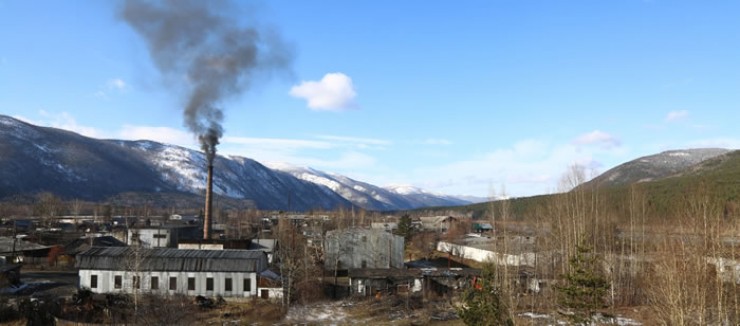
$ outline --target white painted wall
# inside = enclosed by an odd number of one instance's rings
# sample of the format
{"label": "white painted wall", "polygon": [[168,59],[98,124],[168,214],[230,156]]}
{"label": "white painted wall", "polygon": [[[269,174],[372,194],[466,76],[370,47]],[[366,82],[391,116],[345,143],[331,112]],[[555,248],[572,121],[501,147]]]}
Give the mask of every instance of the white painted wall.
{"label": "white painted wall", "polygon": [[517,254],[510,254],[500,253],[482,249],[441,241],[437,245],[437,251],[448,253],[454,256],[481,262],[491,262],[497,265],[514,266],[535,266],[536,258],[536,254],[532,252]]}
{"label": "white painted wall", "polygon": [[168,247],[172,240],[171,237],[171,229],[149,228],[144,228],[140,229],[128,229],[128,245],[134,245],[134,239],[133,234],[138,233],[139,239],[144,246],[150,248],[164,248]]}
{"label": "white painted wall", "polygon": [[[142,272],[136,273],[128,271],[90,270],[79,270],[80,287],[88,288],[97,293],[133,293],[133,275],[140,275],[141,282],[139,291],[142,293],[173,294],[177,293],[195,296],[195,295],[212,296],[220,295],[224,297],[245,297],[256,296],[258,293],[256,273],[231,272]],[[151,277],[159,277],[159,290],[151,290]],[[116,275],[122,276],[122,288],[118,289],[114,287],[114,280]],[[177,277],[177,290],[169,290],[170,277]],[[225,278],[232,278],[232,292],[225,291]],[[187,289],[189,277],[195,277],[195,290],[191,291]],[[213,278],[214,286],[212,291],[207,291],[206,282],[209,277]],[[97,288],[91,288],[91,275],[98,275]],[[250,286],[250,292],[243,291],[243,281],[248,278]]]}
{"label": "white painted wall", "polygon": [[272,300],[277,301],[281,300],[283,296],[283,289],[281,288],[271,288],[263,287],[265,288],[260,288],[258,294],[259,292],[260,297],[263,290],[268,292],[268,299]]}
{"label": "white painted wall", "polygon": [[211,244],[203,243],[179,243],[178,245],[178,249],[187,249],[208,250],[224,250],[224,248],[223,244],[215,243]]}

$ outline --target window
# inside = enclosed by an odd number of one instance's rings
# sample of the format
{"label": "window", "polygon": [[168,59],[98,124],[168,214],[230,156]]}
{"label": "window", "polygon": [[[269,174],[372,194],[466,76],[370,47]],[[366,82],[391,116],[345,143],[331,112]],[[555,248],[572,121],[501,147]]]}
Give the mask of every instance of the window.
{"label": "window", "polygon": [[226,292],[231,292],[232,290],[232,279],[230,278],[225,278],[225,280],[224,287]]}
{"label": "window", "polygon": [[177,278],[175,277],[170,277],[169,282],[169,290],[177,290]]}
{"label": "window", "polygon": [[90,280],[90,287],[94,289],[97,288],[98,278],[98,276],[96,275],[91,275]]}
{"label": "window", "polygon": [[158,277],[156,276],[152,276],[151,279],[151,287],[149,287],[153,290],[158,290],[159,288],[159,284]]}
{"label": "window", "polygon": [[245,278],[243,284],[243,291],[246,292],[251,292],[251,279],[249,278]]}
{"label": "window", "polygon": [[362,260],[361,263],[361,267],[363,268],[367,268],[367,262],[366,260]]}
{"label": "window", "polygon": [[165,234],[155,234],[154,233],[153,238],[158,239],[166,239],[167,237],[167,235]]}
{"label": "window", "polygon": [[188,280],[188,290],[190,291],[194,291],[195,289],[195,278],[193,277],[189,277]]}
{"label": "window", "polygon": [[121,289],[122,287],[122,276],[120,275],[115,275],[114,278],[114,288],[117,289]]}
{"label": "window", "polygon": [[214,285],[214,281],[212,277],[208,277],[206,280],[206,291],[213,291]]}
{"label": "window", "polygon": [[133,288],[135,289],[139,289],[140,287],[140,276],[133,276],[132,280]]}

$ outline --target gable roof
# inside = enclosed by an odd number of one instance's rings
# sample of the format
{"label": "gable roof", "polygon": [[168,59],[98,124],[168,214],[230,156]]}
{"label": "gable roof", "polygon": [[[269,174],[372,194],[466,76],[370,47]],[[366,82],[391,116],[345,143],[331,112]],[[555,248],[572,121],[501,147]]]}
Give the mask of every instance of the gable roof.
{"label": "gable roof", "polygon": [[261,272],[267,268],[267,259],[264,252],[252,250],[200,250],[160,248],[102,247],[93,247],[77,255],[75,266],[80,269],[109,270],[132,270],[131,265],[135,264],[138,258],[138,270],[143,271],[209,272]]}
{"label": "gable roof", "polygon": [[448,216],[426,216],[418,218],[420,221],[425,224],[439,224],[450,221],[454,220],[454,217]]}
{"label": "gable roof", "polygon": [[75,255],[80,253],[92,247],[123,247],[127,244],[123,242],[112,236],[99,236],[101,237],[85,238],[79,238],[74,240],[67,244],[64,248],[66,254],[71,255]]}
{"label": "gable roof", "polygon": [[0,237],[0,255],[10,254],[14,252],[18,254],[31,251],[48,249],[51,246],[46,246],[31,242],[25,241],[21,239],[16,239],[12,237]]}

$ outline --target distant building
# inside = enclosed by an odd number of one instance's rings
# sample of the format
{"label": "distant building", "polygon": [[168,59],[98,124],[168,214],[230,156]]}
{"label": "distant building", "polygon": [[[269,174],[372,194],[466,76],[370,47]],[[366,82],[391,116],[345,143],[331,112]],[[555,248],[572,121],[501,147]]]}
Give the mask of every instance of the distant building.
{"label": "distant building", "polygon": [[20,263],[24,262],[29,263],[33,263],[44,262],[46,259],[51,246],[46,246],[24,240],[20,237],[0,237],[0,263]]}
{"label": "distant building", "polygon": [[125,247],[127,244],[110,235],[105,236],[91,237],[79,238],[72,241],[65,245],[64,248],[63,259],[58,263],[66,264],[73,261],[76,255],[93,247]]}
{"label": "distant building", "polygon": [[449,216],[432,216],[430,217],[420,217],[419,220],[421,223],[421,228],[426,231],[430,231],[445,232],[451,228],[453,222],[456,221],[456,218]]}
{"label": "distant building", "polygon": [[178,243],[178,249],[189,249],[212,250],[223,250],[228,249],[247,250],[251,250],[251,240],[247,239],[231,239],[227,240],[217,239],[201,239],[196,241],[182,241]]}
{"label": "distant building", "polygon": [[552,259],[552,253],[547,251],[541,251],[536,248],[536,238],[531,236],[511,236],[509,237],[469,237],[452,241],[441,241],[437,243],[436,250],[458,258],[480,262],[488,262],[503,266],[524,266],[535,267],[538,262],[543,263]]}
{"label": "distant building", "polygon": [[371,224],[371,228],[377,230],[383,230],[387,232],[392,232],[398,229],[398,226],[396,222],[372,222]]}
{"label": "distant building", "polygon": [[140,245],[149,248],[177,248],[179,242],[200,239],[202,236],[201,230],[198,226],[192,225],[165,225],[165,226],[130,228],[127,231],[126,241],[128,245]]}
{"label": "distant building", "polygon": [[493,227],[490,223],[475,223],[473,225],[472,224],[473,232],[478,233],[489,233],[493,232],[494,228]]}
{"label": "distant building", "polygon": [[92,248],[77,255],[76,266],[79,270],[80,287],[87,288],[97,293],[130,293],[137,292],[167,295],[175,294],[232,297],[249,297],[261,295],[258,288],[258,275],[267,269],[267,257],[262,251],[240,250],[189,250],[157,248],[153,249],[122,247]]}
{"label": "distant building", "polygon": [[277,239],[252,239],[249,249],[252,250],[260,250],[266,253],[268,261],[268,263],[272,264],[274,254],[277,247]]}
{"label": "distant building", "polygon": [[337,230],[327,232],[324,243],[325,258],[324,267],[328,270],[344,270],[364,268],[376,269],[381,268],[403,268],[404,260],[404,238],[381,230],[353,229]]}
{"label": "distant building", "polygon": [[173,247],[177,245],[176,238],[178,237],[169,228],[157,227],[150,227],[146,228],[132,228],[128,230],[127,243],[129,245],[141,245],[148,248],[162,248]]}

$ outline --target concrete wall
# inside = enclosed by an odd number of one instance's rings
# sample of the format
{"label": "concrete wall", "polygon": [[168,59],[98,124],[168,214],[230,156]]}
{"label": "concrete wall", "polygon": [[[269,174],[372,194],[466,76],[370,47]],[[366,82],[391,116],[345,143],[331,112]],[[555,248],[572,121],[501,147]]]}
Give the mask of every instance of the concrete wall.
{"label": "concrete wall", "polygon": [[140,229],[128,229],[128,245],[134,245],[134,234],[138,233],[138,238],[142,245],[148,248],[159,248],[174,247],[176,242],[176,236],[173,236],[170,229],[150,228],[144,228]]}
{"label": "concrete wall", "polygon": [[325,262],[325,269],[329,270],[340,269],[381,268],[403,268],[404,241],[403,237],[391,234],[387,232],[379,230],[338,230],[328,232],[324,243],[324,247],[326,255]]}
{"label": "concrete wall", "polygon": [[179,243],[178,245],[178,249],[188,249],[209,250],[224,250],[224,246],[223,244],[215,243],[211,244],[205,243]]}
{"label": "concrete wall", "polygon": [[532,252],[517,254],[507,254],[451,243],[450,242],[440,241],[437,245],[437,251],[448,253],[454,256],[479,262],[491,262],[497,265],[508,266],[529,266],[534,267],[536,262],[536,254]]}
{"label": "concrete wall", "polygon": [[[137,273],[124,271],[96,270],[79,270],[80,287],[88,288],[92,291],[98,293],[133,293],[133,276],[140,275],[140,286],[139,290],[141,293],[172,294],[178,293],[193,296],[197,295],[212,296],[220,295],[224,297],[243,297],[256,296],[258,292],[256,273],[228,272],[141,272]],[[159,290],[151,290],[151,277],[158,277]],[[169,290],[170,277],[177,277],[177,290]],[[232,278],[232,292],[225,291],[225,278]],[[195,291],[188,290],[188,280],[191,276],[195,278]],[[115,288],[115,278],[118,274],[122,277],[122,286],[119,290]],[[97,275],[97,288],[91,288],[91,275]],[[213,278],[213,291],[207,291],[207,278]],[[244,279],[248,279],[251,291],[245,292],[243,287]]]}

